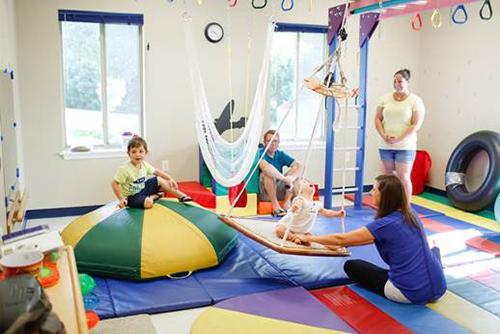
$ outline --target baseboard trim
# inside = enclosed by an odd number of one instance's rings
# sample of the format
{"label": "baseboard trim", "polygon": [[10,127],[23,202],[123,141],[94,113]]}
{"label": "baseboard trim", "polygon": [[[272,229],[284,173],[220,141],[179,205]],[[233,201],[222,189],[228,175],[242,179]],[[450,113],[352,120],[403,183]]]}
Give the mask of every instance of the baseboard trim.
{"label": "baseboard trim", "polygon": [[27,210],[25,215],[25,219],[35,219],[50,218],[54,218],[72,216],[80,216],[97,209],[103,205],[92,205],[90,206],[68,207],[59,208]]}
{"label": "baseboard trim", "polygon": [[[447,198],[448,197],[446,191],[447,190],[443,190],[435,188],[429,186],[425,186],[424,191],[437,195]],[[483,210],[492,211],[493,213],[494,209],[494,202],[492,202],[489,206],[483,209]],[[480,211],[482,211],[481,209]]]}
{"label": "baseboard trim", "polygon": [[446,190],[443,190],[431,187],[431,186],[426,185],[424,188],[424,191],[427,192],[438,195],[445,197],[447,197],[447,195]]}

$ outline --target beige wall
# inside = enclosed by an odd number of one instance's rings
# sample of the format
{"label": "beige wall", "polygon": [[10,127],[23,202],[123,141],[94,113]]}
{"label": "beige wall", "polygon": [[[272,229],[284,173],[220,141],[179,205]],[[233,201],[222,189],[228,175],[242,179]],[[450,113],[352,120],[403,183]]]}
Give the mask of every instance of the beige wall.
{"label": "beige wall", "polygon": [[[419,148],[429,151],[433,161],[430,177],[430,186],[444,190],[444,177],[447,162],[452,152],[459,142],[467,136],[479,130],[489,130],[500,131],[500,101],[497,97],[500,72],[498,61],[500,54],[500,45],[497,40],[500,29],[500,19],[495,14],[490,21],[481,21],[478,14],[482,2],[477,2],[466,6],[469,14],[469,21],[463,25],[450,24],[445,21],[441,29],[436,30],[427,27],[422,33],[422,47],[418,54],[421,60],[421,75],[425,84],[421,85],[421,93],[427,108],[427,113],[424,124],[419,134]],[[428,22],[427,16],[424,22]]]}
{"label": "beige wall", "polygon": [[[117,167],[123,159],[63,160],[58,154],[63,148],[63,108],[60,35],[57,9],[70,9],[143,13],[145,22],[143,33],[145,43],[150,43],[151,49],[145,56],[145,74],[146,136],[151,148],[149,160],[158,167],[163,159],[170,160],[170,171],[178,180],[192,180],[198,178],[198,162],[191,88],[188,75],[182,23],[183,1],[175,1],[171,4],[163,0],[136,1],[132,0],[16,0],[16,6],[18,59],[22,112],[24,151],[27,185],[30,189],[29,209],[64,207],[101,204],[114,199],[109,184]],[[248,32],[253,36],[253,47],[251,53],[252,74],[250,80],[252,91],[255,86],[262,56],[266,23],[273,10],[271,6],[261,11],[252,10],[248,4],[239,3],[229,19],[223,1],[198,6],[195,1],[187,1],[197,34],[198,54],[211,108],[216,117],[228,100],[226,43],[229,39],[227,34],[231,31],[233,54],[233,88],[237,102],[243,100],[245,89],[246,48]],[[407,17],[383,22],[381,34],[376,34],[371,43],[369,66],[369,100],[366,171],[365,183],[370,184],[379,171],[376,136],[373,127],[373,116],[377,97],[391,89],[392,73],[401,67],[409,67],[416,73],[413,87],[417,91],[423,79],[419,73],[421,65],[420,46],[420,35],[412,32],[407,23]],[[274,1],[276,21],[327,25],[327,7],[344,1],[317,2],[310,13],[305,2],[299,1],[292,12],[285,13],[279,10],[279,1]],[[358,17],[353,17],[349,24],[350,37],[344,61],[350,83],[354,88],[358,83],[357,53],[358,37]],[[214,45],[203,39],[203,28],[210,21],[220,22],[226,29],[225,42]],[[309,177],[323,185],[324,163],[324,149],[314,150],[308,169]],[[304,151],[292,151],[301,160],[305,155]],[[334,185],[340,185],[338,177]],[[236,113],[243,112],[237,107]]]}

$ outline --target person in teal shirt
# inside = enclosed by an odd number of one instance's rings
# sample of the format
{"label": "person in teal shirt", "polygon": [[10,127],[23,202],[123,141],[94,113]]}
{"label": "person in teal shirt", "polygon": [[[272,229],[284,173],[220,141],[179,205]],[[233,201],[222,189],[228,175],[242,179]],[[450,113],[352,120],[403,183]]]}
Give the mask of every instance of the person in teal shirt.
{"label": "person in teal shirt", "polygon": [[127,151],[130,161],[120,166],[113,179],[112,184],[112,188],[119,201],[119,207],[123,208],[127,206],[132,207],[150,209],[153,205],[153,201],[161,196],[161,192],[170,192],[182,202],[192,201],[192,199],[178,189],[177,183],[171,176],[164,172],[155,168],[144,160],[148,150],[148,146],[145,140],[139,137],[134,137],[128,142]]}
{"label": "person in teal shirt", "polygon": [[[266,131],[263,137],[264,147],[259,149],[258,157],[265,156],[259,164],[259,168],[261,172],[259,183],[259,200],[271,202],[273,209],[273,216],[281,217],[287,214],[285,210],[289,208],[291,199],[293,194],[292,189],[294,181],[303,174],[304,168],[301,163],[284,152],[278,149],[280,140],[279,133],[271,129]],[[283,209],[280,204],[280,200],[284,201]],[[263,151],[269,145],[266,152]],[[285,167],[289,168],[285,172]]]}

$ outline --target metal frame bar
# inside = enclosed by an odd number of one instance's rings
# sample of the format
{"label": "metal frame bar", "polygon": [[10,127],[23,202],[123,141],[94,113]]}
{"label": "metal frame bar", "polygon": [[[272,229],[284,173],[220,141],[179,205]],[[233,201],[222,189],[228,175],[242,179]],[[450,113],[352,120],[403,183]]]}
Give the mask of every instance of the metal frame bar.
{"label": "metal frame bar", "polygon": [[[365,153],[366,131],[367,97],[367,81],[369,40],[378,25],[380,19],[379,14],[370,13],[361,15],[360,22],[360,48],[359,97],[358,103],[359,107],[357,121],[357,142],[356,147],[360,148],[356,152],[356,167],[351,169],[355,172],[355,208],[362,208],[364,166]],[[335,100],[330,99],[327,105],[327,125],[325,161],[324,202],[324,208],[332,208],[333,173],[336,171],[333,167],[334,163],[334,149],[335,135],[333,127],[335,118],[336,108]],[[329,29],[337,29],[335,30],[329,30],[329,50],[330,56],[336,49],[336,37],[341,26],[338,21],[343,19],[339,13],[342,5],[329,9]]]}

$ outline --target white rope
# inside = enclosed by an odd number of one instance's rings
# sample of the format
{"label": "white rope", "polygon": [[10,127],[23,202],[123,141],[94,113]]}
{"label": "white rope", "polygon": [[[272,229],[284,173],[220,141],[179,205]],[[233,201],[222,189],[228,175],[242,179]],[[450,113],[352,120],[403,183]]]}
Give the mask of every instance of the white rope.
{"label": "white rope", "polygon": [[311,133],[306,151],[306,156],[304,162],[304,168],[303,175],[306,175],[306,170],[309,162],[312,149],[312,144],[317,127],[318,126],[321,112],[325,110],[324,109],[325,101],[326,97],[322,96],[319,101],[318,107],[317,111],[313,128]]}

